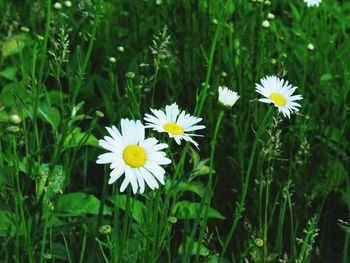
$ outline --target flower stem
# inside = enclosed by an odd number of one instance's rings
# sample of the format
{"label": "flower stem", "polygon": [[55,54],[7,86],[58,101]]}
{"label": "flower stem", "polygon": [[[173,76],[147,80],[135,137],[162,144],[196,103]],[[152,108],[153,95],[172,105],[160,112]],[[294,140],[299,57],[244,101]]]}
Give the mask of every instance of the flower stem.
{"label": "flower stem", "polygon": [[264,118],[260,125],[256,136],[253,145],[250,156],[247,170],[242,187],[242,194],[239,202],[237,205],[232,225],[228,235],[225,241],[221,254],[221,258],[219,262],[222,260],[229,244],[235,231],[239,221],[245,208],[244,208],[247,192],[248,187],[250,179],[251,172],[254,160],[257,145],[264,130],[273,112],[273,107],[270,107],[269,111],[266,113]]}
{"label": "flower stem", "polygon": [[[195,261],[198,261],[199,253],[204,233],[205,230],[207,225],[208,219],[208,213],[211,202],[212,193],[213,191],[212,182],[212,178],[214,167],[215,147],[216,149],[217,138],[220,126],[221,126],[222,120],[224,116],[224,110],[221,110],[218,117],[216,125],[214,131],[213,138],[211,142],[210,164],[209,175],[208,187],[207,188],[202,202],[200,207],[199,216],[200,216],[203,209],[205,207],[203,222],[200,228],[200,233],[199,237],[198,244],[196,259]],[[196,224],[193,229],[192,233],[193,235],[197,227]],[[193,240],[193,238],[190,239]]]}
{"label": "flower stem", "polygon": [[271,162],[271,158],[269,157],[267,169],[266,182],[265,201],[265,205],[264,224],[264,232],[263,236],[264,246],[263,257],[264,261],[262,262],[266,263],[267,261],[268,254],[267,247],[267,240],[268,220],[268,208],[269,200],[270,182],[270,178]]}

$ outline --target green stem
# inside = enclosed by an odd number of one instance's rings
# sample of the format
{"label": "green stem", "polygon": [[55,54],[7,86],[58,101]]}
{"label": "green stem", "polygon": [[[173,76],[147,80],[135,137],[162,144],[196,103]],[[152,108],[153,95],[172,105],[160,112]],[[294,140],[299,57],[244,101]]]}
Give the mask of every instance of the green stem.
{"label": "green stem", "polygon": [[[213,138],[211,142],[210,164],[209,175],[209,179],[208,184],[205,195],[203,199],[199,212],[199,216],[200,216],[203,208],[205,207],[205,212],[203,222],[200,228],[200,233],[199,237],[198,244],[196,259],[195,261],[198,261],[199,257],[199,253],[204,233],[205,230],[207,225],[208,219],[208,213],[211,202],[211,199],[213,190],[212,183],[212,179],[214,168],[214,164],[215,150],[217,142],[217,138],[220,126],[221,126],[222,120],[224,116],[225,111],[221,110],[218,117],[216,125],[214,131]],[[193,229],[192,234],[194,235],[196,228],[197,230],[197,225],[195,225]],[[193,241],[193,236],[191,236],[191,240]]]}
{"label": "green stem", "polygon": [[264,246],[264,254],[263,252],[264,261],[262,262],[266,263],[267,261],[267,240],[268,220],[268,206],[269,200],[270,182],[270,176],[271,162],[271,158],[269,158],[268,163],[266,181],[266,185],[265,200],[265,204],[264,223],[264,232],[263,236]]}
{"label": "green stem", "polygon": [[[46,202],[44,201],[43,213],[44,219],[44,227],[42,239],[41,245],[40,262],[41,263],[42,263],[44,259],[45,247],[46,241],[47,229],[48,217],[49,219],[48,213],[49,213],[48,211]],[[44,199],[45,201],[45,196]]]}
{"label": "green stem", "polygon": [[156,85],[159,69],[158,63],[160,62],[156,61],[155,64],[155,71],[153,85],[152,93],[151,102],[151,108],[153,108],[154,104],[154,100]]}
{"label": "green stem", "polygon": [[253,165],[257,145],[264,130],[273,112],[274,108],[271,106],[269,110],[265,115],[264,119],[261,123],[254,141],[249,160],[248,167],[243,184],[242,185],[242,194],[239,202],[236,208],[236,209],[233,222],[231,228],[227,237],[224,244],[221,254],[221,258],[219,262],[223,259],[225,253],[234,233],[240,219],[244,210],[244,208],[247,192],[248,187],[250,179],[251,172]]}
{"label": "green stem", "polygon": [[119,258],[118,262],[124,262],[123,255],[124,257],[124,252],[127,241],[127,235],[130,216],[130,200],[131,192],[130,187],[127,188],[127,192],[126,207],[125,212],[123,220],[122,233],[122,238],[121,242]]}
{"label": "green stem", "polygon": [[73,92],[72,103],[72,105],[74,105],[77,97],[81,88],[82,83],[90,58],[94,44],[96,35],[97,29],[99,25],[100,18],[101,4],[101,0],[99,0],[97,4],[96,11],[94,15],[94,19],[93,24],[94,24],[91,35],[87,52],[82,68],[79,69],[79,72],[78,81],[75,88]]}

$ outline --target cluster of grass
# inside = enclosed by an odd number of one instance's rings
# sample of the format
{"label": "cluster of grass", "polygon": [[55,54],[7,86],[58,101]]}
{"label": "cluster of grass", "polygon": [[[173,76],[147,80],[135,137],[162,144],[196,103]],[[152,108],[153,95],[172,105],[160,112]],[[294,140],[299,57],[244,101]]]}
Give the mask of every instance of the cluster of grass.
{"label": "cluster of grass", "polygon": [[[338,0],[323,1],[319,7],[308,8],[303,1],[191,0],[90,0],[53,2],[49,0],[23,1],[2,0],[0,7],[0,262],[316,262],[349,262],[350,200],[349,166],[350,16],[350,2]],[[105,126],[118,125],[121,118],[142,119],[151,107],[159,109],[175,102],[191,114],[201,117],[204,137],[196,137],[200,150],[185,143],[178,145],[164,136],[157,138],[169,144],[167,152],[173,163],[166,167],[166,183],[153,191],[148,188],[144,194],[133,194],[130,185],[124,193],[119,192],[121,180],[108,186],[109,166],[96,165],[96,157],[104,151],[98,146],[98,139],[106,135]],[[273,106],[260,103],[254,85],[265,75],[279,75],[298,87],[297,94],[302,94],[301,109],[289,119],[280,115]],[[223,113],[217,103],[217,88],[224,85],[238,92],[241,97],[232,109]]]}

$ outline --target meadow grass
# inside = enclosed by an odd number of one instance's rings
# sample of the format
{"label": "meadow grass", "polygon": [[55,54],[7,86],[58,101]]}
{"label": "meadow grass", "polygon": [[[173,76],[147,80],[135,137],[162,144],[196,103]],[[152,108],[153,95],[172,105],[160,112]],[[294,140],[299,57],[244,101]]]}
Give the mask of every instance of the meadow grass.
{"label": "meadow grass", "polygon": [[[0,262],[293,262],[349,262],[350,204],[349,162],[350,20],[350,1],[325,0],[317,7],[308,7],[304,1],[191,0],[144,0],[18,1],[2,0],[0,7]],[[205,128],[195,132],[204,137],[192,137],[199,146],[183,140],[179,145],[165,133],[146,129],[146,137],[153,137],[170,147],[163,150],[172,163],[165,165],[165,184],[158,180],[159,188],[152,190],[147,182],[144,193],[134,193],[132,185],[120,192],[124,176],[109,185],[111,170],[108,165],[95,164],[99,155],[106,153],[99,140],[108,134],[105,128],[114,125],[119,129],[122,118],[141,120],[154,109],[162,109],[174,103],[193,116],[200,117]],[[272,75],[288,80],[302,97],[300,109],[288,118],[279,113],[274,105],[261,103],[255,87],[261,78]],[[241,96],[232,107],[222,107],[218,101],[218,86],[227,86]]]}

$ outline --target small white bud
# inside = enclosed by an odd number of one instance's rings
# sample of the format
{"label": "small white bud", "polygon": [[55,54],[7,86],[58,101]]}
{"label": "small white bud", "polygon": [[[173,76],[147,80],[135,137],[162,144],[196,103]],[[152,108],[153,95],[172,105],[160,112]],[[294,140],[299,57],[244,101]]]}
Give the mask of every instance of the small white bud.
{"label": "small white bud", "polygon": [[58,2],[57,2],[55,3],[54,4],[54,8],[58,10],[62,9],[62,4]]}
{"label": "small white bud", "polygon": [[17,125],[21,123],[22,119],[16,114],[14,114],[9,117],[9,121],[13,124]]}
{"label": "small white bud", "polygon": [[307,47],[309,51],[313,51],[315,48],[313,44],[311,43],[309,43]]}
{"label": "small white bud", "polygon": [[116,58],[114,57],[110,57],[109,60],[110,63],[116,63]]}
{"label": "small white bud", "polygon": [[21,26],[20,29],[22,32],[28,33],[30,30],[29,28],[25,26]]}
{"label": "small white bud", "polygon": [[72,2],[70,1],[65,1],[64,3],[66,7],[71,7],[72,6]]}
{"label": "small white bud", "polygon": [[123,46],[118,46],[117,49],[119,52],[123,53],[125,50]]}
{"label": "small white bud", "polygon": [[268,13],[267,17],[269,17],[267,18],[271,20],[275,19],[275,15],[271,13]]}
{"label": "small white bud", "polygon": [[240,97],[237,92],[235,92],[231,90],[226,87],[219,86],[218,89],[219,95],[218,100],[220,105],[225,109],[231,109],[231,108],[236,102]]}
{"label": "small white bud", "polygon": [[264,20],[262,24],[263,27],[265,28],[269,28],[270,26],[270,22],[268,20]]}

